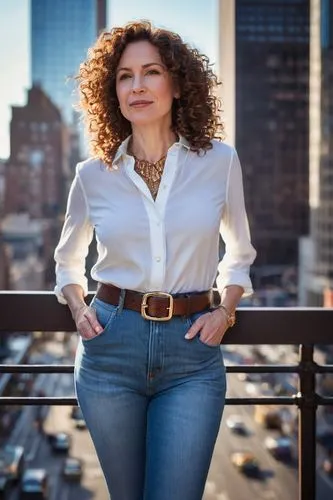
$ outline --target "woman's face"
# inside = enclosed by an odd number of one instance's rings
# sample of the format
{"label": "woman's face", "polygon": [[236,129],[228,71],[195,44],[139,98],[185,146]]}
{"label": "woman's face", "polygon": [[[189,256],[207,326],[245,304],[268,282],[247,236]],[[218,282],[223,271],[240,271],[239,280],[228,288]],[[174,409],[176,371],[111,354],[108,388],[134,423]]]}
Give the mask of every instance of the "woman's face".
{"label": "woman's face", "polygon": [[169,127],[171,124],[171,111],[173,99],[178,96],[174,89],[171,77],[166,68],[162,62],[158,49],[147,41],[139,41],[127,45],[120,59],[116,74],[116,90],[121,112],[126,119],[130,121],[132,125],[137,126],[165,123]]}

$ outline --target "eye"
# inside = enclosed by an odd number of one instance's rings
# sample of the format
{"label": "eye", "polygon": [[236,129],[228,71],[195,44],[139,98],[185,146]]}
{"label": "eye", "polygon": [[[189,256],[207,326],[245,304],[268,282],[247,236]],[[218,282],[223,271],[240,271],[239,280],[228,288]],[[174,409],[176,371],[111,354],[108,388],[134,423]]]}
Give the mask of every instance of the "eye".
{"label": "eye", "polygon": [[149,75],[158,75],[161,73],[157,70],[155,69],[152,69],[148,70],[146,74]]}
{"label": "eye", "polygon": [[123,80],[127,79],[131,77],[131,75],[127,73],[124,73],[120,75],[119,80]]}

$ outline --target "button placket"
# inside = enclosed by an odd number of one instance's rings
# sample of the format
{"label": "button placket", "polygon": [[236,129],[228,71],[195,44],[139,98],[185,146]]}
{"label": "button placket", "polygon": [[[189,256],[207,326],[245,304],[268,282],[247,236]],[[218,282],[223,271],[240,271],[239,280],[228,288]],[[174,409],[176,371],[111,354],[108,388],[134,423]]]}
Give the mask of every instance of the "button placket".
{"label": "button placket", "polygon": [[[150,228],[151,230],[151,244],[153,260],[152,259],[151,274],[151,286],[153,290],[160,290],[163,284],[164,279],[165,267],[165,258],[166,254],[165,249],[165,233],[163,224],[158,220],[159,216],[158,211],[155,205],[151,208],[155,212],[152,216]],[[156,222],[160,222],[158,226]]]}

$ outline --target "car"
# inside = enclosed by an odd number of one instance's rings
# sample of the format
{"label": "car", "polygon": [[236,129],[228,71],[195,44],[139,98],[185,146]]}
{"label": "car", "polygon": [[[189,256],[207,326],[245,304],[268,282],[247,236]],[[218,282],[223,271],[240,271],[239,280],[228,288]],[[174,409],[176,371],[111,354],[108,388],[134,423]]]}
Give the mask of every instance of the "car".
{"label": "car", "polygon": [[231,461],[234,466],[241,472],[245,475],[249,477],[259,478],[261,476],[261,472],[260,468],[259,463],[254,454],[249,451],[243,452],[236,452],[232,453],[231,457]]}
{"label": "car", "polygon": [[249,434],[249,430],[241,416],[237,415],[232,415],[227,418],[226,423],[227,426],[233,433],[245,436]]}
{"label": "car", "polygon": [[70,414],[71,418],[75,421],[75,424],[76,428],[81,429],[86,429],[86,423],[84,418],[82,412],[81,408],[77,406],[73,406]]}
{"label": "car", "polygon": [[70,449],[71,445],[71,435],[65,432],[58,432],[54,434],[50,434],[48,437],[50,443],[53,450],[53,451],[58,452],[68,453]]}
{"label": "car", "polygon": [[29,468],[24,471],[21,482],[20,487],[20,500],[47,500],[49,496],[48,475],[46,469],[42,468]]}
{"label": "car", "polygon": [[62,470],[62,474],[66,479],[80,481],[82,477],[83,473],[83,462],[81,459],[73,457],[67,457],[64,462]]}
{"label": "car", "polygon": [[286,436],[277,436],[279,437],[267,436],[264,443],[267,450],[278,460],[291,460],[293,456],[293,444],[291,438]]}
{"label": "car", "polygon": [[327,457],[323,460],[322,465],[323,470],[328,474],[328,475],[333,476],[333,458],[331,457]]}
{"label": "car", "polygon": [[24,447],[16,445],[6,445],[0,449],[0,475],[8,477],[6,478],[16,483],[21,477],[23,472],[24,464]]}
{"label": "car", "polygon": [[245,381],[253,383],[258,383],[262,382],[262,374],[260,373],[239,373],[238,375],[238,379],[241,381]]}

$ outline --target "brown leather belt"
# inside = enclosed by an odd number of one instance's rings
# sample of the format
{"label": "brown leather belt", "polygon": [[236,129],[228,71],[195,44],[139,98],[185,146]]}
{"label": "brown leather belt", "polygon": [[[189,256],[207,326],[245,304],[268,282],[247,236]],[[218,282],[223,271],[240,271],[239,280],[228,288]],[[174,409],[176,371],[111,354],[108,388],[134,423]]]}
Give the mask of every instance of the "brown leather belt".
{"label": "brown leather belt", "polygon": [[[167,321],[174,316],[187,316],[210,307],[212,302],[212,290],[202,292],[187,294],[179,294],[173,295],[163,292],[149,292],[145,293],[129,290],[125,290],[124,304],[124,308],[140,312],[145,319],[159,321]],[[121,289],[111,284],[98,283],[98,288],[96,293],[96,297],[106,302],[114,305],[118,305],[121,293]]]}

